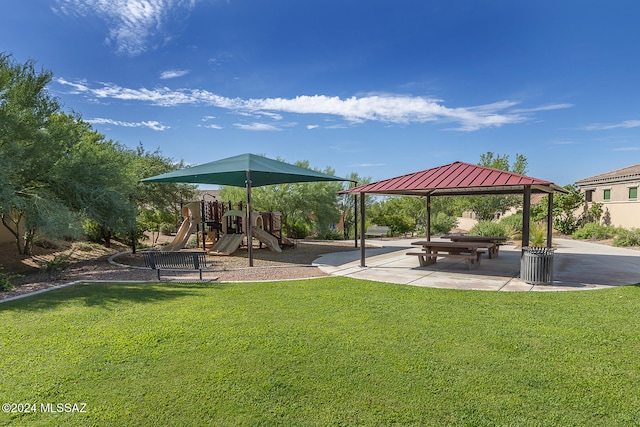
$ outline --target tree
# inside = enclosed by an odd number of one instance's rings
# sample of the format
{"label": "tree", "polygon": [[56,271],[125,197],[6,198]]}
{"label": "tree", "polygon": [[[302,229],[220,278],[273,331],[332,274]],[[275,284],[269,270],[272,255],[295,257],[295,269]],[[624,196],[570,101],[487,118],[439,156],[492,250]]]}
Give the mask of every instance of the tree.
{"label": "tree", "polygon": [[66,142],[52,139],[50,133],[50,119],[59,109],[59,104],[45,89],[53,75],[48,71],[37,72],[32,61],[21,64],[14,63],[9,55],[0,53],[0,156],[3,160],[0,174],[3,189],[0,193],[0,215],[3,224],[15,237],[19,253],[30,254],[36,231],[45,230],[51,233],[60,233],[64,218],[70,218],[74,215],[58,198],[48,183],[48,174],[61,156],[66,152],[67,146]]}
{"label": "tree", "polygon": [[[593,203],[590,207],[587,203],[583,193],[579,192],[578,188],[574,184],[570,184],[563,187],[570,192],[567,194],[556,194],[553,198],[553,206],[552,211],[554,228],[564,234],[571,234],[589,222],[599,222],[602,215],[602,204],[598,203]],[[547,219],[548,205],[548,199],[546,198],[531,207],[531,217],[533,221],[542,221]]]}
{"label": "tree", "polygon": [[[252,188],[252,209],[256,211],[271,212],[281,212],[283,229],[288,237],[304,237],[315,232],[321,234],[329,230],[332,225],[340,219],[338,207],[338,193],[342,188],[342,183],[337,182],[328,182],[290,183],[271,185]],[[246,190],[236,187],[222,186],[220,190],[220,200],[242,201],[246,200]],[[309,161],[299,161],[294,164],[304,168],[310,169]],[[330,175],[335,175],[335,171],[328,167],[323,170],[313,169]]]}
{"label": "tree", "polygon": [[[465,198],[469,207],[476,215],[478,220],[483,221],[490,221],[510,210],[510,209],[520,207],[522,201],[520,197],[514,195],[508,196],[473,196]],[[480,156],[480,160],[478,164],[481,166],[512,172],[524,175],[527,172],[528,164],[526,157],[520,154],[516,154],[516,159],[510,167],[509,162],[509,155],[496,155],[492,152],[488,152]]]}
{"label": "tree", "polygon": [[[360,209],[359,204],[353,194],[347,194],[339,196],[339,207],[340,211],[343,216],[344,232],[344,238],[346,239],[355,237],[355,229],[360,226],[356,222],[356,211]],[[346,177],[350,181],[343,183],[343,191],[356,185],[360,186],[369,184],[371,181],[371,177],[361,177],[356,173],[353,172]],[[370,197],[365,198],[365,210],[373,204],[374,200]]]}

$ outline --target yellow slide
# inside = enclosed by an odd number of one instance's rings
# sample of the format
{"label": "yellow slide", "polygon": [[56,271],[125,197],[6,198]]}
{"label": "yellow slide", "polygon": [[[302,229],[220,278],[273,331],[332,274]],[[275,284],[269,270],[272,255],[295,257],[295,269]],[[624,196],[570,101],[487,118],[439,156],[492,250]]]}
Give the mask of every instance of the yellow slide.
{"label": "yellow slide", "polygon": [[212,255],[229,255],[237,250],[241,243],[244,237],[244,234],[223,234],[216,243],[209,251]]}
{"label": "yellow slide", "polygon": [[265,244],[271,251],[278,252],[283,252],[279,245],[277,238],[272,235],[264,230],[257,227],[252,227],[252,236],[256,238],[261,242]]}
{"label": "yellow slide", "polygon": [[186,246],[192,233],[196,231],[198,222],[200,219],[200,202],[193,202],[183,206],[182,211],[183,221],[179,228],[173,241],[162,249],[166,251],[178,251]]}

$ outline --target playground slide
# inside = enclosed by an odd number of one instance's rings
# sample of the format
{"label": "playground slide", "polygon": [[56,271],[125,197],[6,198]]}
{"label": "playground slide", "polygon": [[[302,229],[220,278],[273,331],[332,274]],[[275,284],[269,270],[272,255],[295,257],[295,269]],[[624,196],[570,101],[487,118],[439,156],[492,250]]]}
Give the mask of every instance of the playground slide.
{"label": "playground slide", "polygon": [[178,251],[185,247],[192,233],[196,230],[197,226],[196,222],[190,218],[186,218],[182,223],[178,230],[176,235],[173,241],[162,250],[169,251]]}
{"label": "playground slide", "polygon": [[196,231],[197,227],[197,222],[200,216],[200,202],[193,202],[187,204],[182,207],[182,213],[183,221],[179,228],[173,241],[162,250],[168,251],[178,251],[186,246],[192,233]]}
{"label": "playground slide", "polygon": [[257,227],[252,227],[252,236],[256,238],[267,246],[271,251],[278,252],[283,252],[279,245],[277,238],[272,235],[264,230]]}
{"label": "playground slide", "polygon": [[212,248],[209,252],[213,255],[229,255],[234,252],[240,245],[244,237],[244,234],[223,234],[220,238]]}

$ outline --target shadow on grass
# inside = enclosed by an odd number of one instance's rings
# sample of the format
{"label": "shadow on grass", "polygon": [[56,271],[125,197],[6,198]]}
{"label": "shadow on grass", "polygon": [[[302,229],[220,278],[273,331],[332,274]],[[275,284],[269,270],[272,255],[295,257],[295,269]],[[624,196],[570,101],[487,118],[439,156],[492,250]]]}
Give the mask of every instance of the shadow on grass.
{"label": "shadow on grass", "polygon": [[8,302],[0,304],[0,311],[44,311],[72,303],[79,302],[88,307],[99,307],[107,309],[112,309],[123,303],[142,304],[176,299],[196,295],[205,289],[224,289],[230,285],[210,282],[206,283],[173,283],[81,283]]}

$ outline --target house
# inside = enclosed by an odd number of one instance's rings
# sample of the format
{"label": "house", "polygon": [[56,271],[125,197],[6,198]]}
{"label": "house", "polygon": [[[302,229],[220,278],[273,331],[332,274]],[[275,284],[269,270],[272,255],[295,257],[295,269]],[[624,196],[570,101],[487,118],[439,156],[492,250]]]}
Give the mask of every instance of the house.
{"label": "house", "polygon": [[580,191],[584,193],[587,203],[595,202],[603,204],[604,223],[625,228],[640,228],[640,199],[638,199],[638,189],[640,185],[640,164],[631,166],[578,180],[576,184]]}

